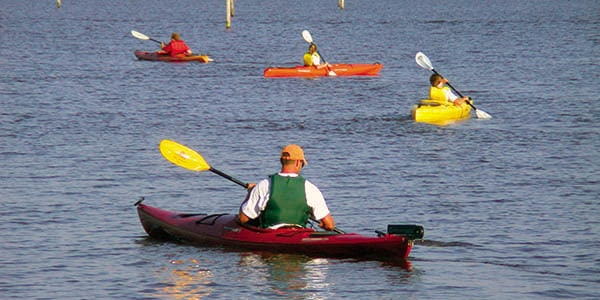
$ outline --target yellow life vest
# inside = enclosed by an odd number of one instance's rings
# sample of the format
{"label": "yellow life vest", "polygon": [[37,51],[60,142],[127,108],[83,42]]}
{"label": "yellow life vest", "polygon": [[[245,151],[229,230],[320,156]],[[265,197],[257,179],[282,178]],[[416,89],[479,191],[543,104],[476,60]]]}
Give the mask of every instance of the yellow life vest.
{"label": "yellow life vest", "polygon": [[308,52],[304,54],[303,58],[304,66],[312,66],[312,55]]}
{"label": "yellow life vest", "polygon": [[315,65],[314,62],[313,56],[318,57],[320,60],[320,56],[316,53],[312,54],[308,52],[306,52],[303,57],[304,66],[311,66]]}
{"label": "yellow life vest", "polygon": [[432,86],[430,88],[430,100],[432,100],[443,105],[447,105],[450,104],[447,98],[447,92],[451,89],[447,86],[442,87],[444,88],[439,88]]}

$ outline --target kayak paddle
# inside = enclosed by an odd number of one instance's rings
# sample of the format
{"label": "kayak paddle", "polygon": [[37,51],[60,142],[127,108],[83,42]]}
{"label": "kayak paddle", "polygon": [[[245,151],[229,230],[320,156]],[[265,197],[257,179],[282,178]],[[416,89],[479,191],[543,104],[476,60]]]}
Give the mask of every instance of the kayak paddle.
{"label": "kayak paddle", "polygon": [[[229,180],[247,189],[248,189],[250,183],[245,183],[240,180],[229,175],[210,166],[202,156],[197,152],[188,147],[171,140],[163,139],[159,145],[159,150],[165,159],[178,166],[193,171],[201,172],[208,170]],[[344,231],[334,227],[333,231],[344,235]],[[311,218],[311,220],[317,222],[317,221]]]}
{"label": "kayak paddle", "polygon": [[155,42],[159,44],[164,43],[160,41],[152,38],[139,32],[132,30],[131,33],[133,36],[141,40],[150,40]]}
{"label": "kayak paddle", "polygon": [[164,158],[176,165],[189,170],[200,172],[208,170],[248,189],[248,184],[241,181],[210,166],[199,153],[189,148],[174,141],[164,139],[160,142],[159,149]]}
{"label": "kayak paddle", "polygon": [[[436,71],[433,67],[429,59],[424,53],[420,52],[418,52],[415,57],[416,63],[423,68],[427,69],[443,77],[443,76]],[[478,110],[470,101],[466,101],[466,103],[470,105],[475,111],[477,117],[481,119],[488,119],[493,118],[489,114],[481,110]],[[461,97],[465,97],[449,83],[446,84]]]}
{"label": "kayak paddle", "polygon": [[[310,44],[313,43],[313,40],[311,35],[309,31],[308,30],[304,30],[302,33],[304,40]],[[337,76],[337,74],[332,70],[328,67],[327,68],[329,71],[328,75],[331,76]],[[323,56],[322,56],[317,47],[317,52],[319,56],[320,56],[323,60],[327,65],[327,62]]]}

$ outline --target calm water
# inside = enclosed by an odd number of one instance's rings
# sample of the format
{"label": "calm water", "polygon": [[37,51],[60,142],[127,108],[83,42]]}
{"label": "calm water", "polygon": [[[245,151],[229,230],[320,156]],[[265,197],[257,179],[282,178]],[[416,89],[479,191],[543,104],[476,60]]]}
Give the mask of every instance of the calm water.
{"label": "calm water", "polygon": [[[58,9],[53,1],[0,0],[0,199],[0,298],[7,299],[454,299],[600,299],[600,199],[600,104],[596,86],[600,75],[600,3],[596,1],[455,1],[442,6],[439,1],[346,1],[346,10],[337,9],[336,1],[237,0],[231,30],[225,30],[224,1],[94,0],[67,1]],[[143,195],[152,206],[192,212],[236,212],[245,190],[212,173],[190,173],[163,160],[156,146],[162,138],[175,139],[199,151],[215,167],[245,181],[256,181],[277,170],[279,149],[291,141],[304,146],[310,163],[303,173],[321,188],[341,229],[368,234],[391,223],[414,222],[425,225],[425,240],[414,247],[408,268],[382,262],[308,258],[299,256],[229,251],[157,242],[146,237],[132,204]],[[418,50],[428,55],[437,70],[494,119],[471,121],[444,127],[413,123],[409,117],[410,106],[427,94],[429,72],[417,66],[413,57]],[[322,53],[331,62],[382,62],[385,66],[378,78],[264,79],[261,73],[266,66],[290,66],[299,63],[307,46],[299,33],[310,30]],[[216,60],[210,64],[173,64],[136,61],[134,49],[156,50],[156,44],[131,37],[131,29],[166,41],[171,31],[179,31],[195,52],[208,53]]]}

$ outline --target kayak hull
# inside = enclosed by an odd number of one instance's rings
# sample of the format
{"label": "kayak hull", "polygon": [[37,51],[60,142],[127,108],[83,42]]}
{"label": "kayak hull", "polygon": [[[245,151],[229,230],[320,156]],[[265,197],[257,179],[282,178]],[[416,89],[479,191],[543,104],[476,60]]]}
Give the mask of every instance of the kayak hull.
{"label": "kayak hull", "polygon": [[159,54],[155,52],[151,52],[139,50],[135,50],[134,54],[139,60],[156,61],[179,62],[195,61],[205,63],[207,63],[212,60],[206,55],[201,55],[193,54],[188,56],[184,55],[176,56],[172,57],[169,55]]}
{"label": "kayak hull", "polygon": [[[348,258],[406,259],[410,254],[414,241],[409,235],[382,233],[373,237],[352,233],[341,234],[327,231],[316,231],[311,228],[294,228],[264,229],[240,224],[237,220],[237,215],[231,214],[188,214],[169,211],[138,203],[137,210],[143,228],[152,237],[179,241],[202,246],[222,246],[238,249],[267,251],[279,253],[297,253],[310,256],[325,257]],[[422,239],[422,227],[419,225],[421,232]]]}
{"label": "kayak hull", "polygon": [[449,105],[441,105],[431,100],[421,100],[421,103],[412,107],[411,112],[413,120],[417,122],[429,123],[441,125],[450,124],[459,121],[465,120],[470,118],[471,106],[464,102],[461,106]]}
{"label": "kayak hull", "polygon": [[331,76],[330,71],[332,71],[336,74],[333,76],[374,76],[378,75],[384,64],[376,63],[373,64],[332,64],[330,68],[323,67],[319,68],[312,66],[279,67],[269,67],[264,70],[264,77],[274,78],[281,77],[318,77]]}

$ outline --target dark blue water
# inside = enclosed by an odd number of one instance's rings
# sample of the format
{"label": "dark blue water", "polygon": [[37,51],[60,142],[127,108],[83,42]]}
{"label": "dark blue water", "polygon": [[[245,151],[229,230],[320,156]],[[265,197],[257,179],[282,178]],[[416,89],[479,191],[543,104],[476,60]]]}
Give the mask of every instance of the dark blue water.
{"label": "dark blue water", "polygon": [[[596,86],[600,72],[600,4],[596,1],[347,1],[343,11],[332,1],[237,1],[231,30],[225,30],[225,1],[65,1],[59,10],[53,1],[0,0],[0,252],[0,296],[7,299],[344,299],[512,299],[599,298],[600,199],[600,103]],[[414,222],[425,225],[425,240],[415,245],[407,267],[382,262],[308,258],[299,256],[229,251],[158,242],[146,237],[132,204],[143,195],[150,206],[194,212],[236,212],[245,192],[239,186],[211,173],[193,173],[164,161],[156,147],[162,138],[174,139],[199,151],[212,166],[245,181],[256,181],[277,170],[279,149],[288,142],[304,146],[309,164],[303,173],[322,189],[340,229],[369,234],[391,223]],[[418,50],[428,55],[435,68],[494,118],[441,127],[412,122],[409,107],[427,94],[429,73],[413,61]],[[381,76],[365,78],[265,79],[261,73],[266,66],[291,66],[299,63],[307,45],[300,36],[303,29],[309,29],[323,56],[331,62],[384,63]],[[134,49],[155,50],[158,45],[131,37],[131,29],[165,41],[172,31],[179,31],[195,52],[207,53],[216,60],[210,64],[176,64],[136,61]]]}

